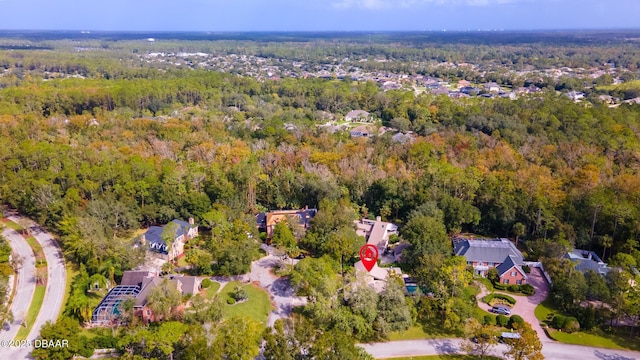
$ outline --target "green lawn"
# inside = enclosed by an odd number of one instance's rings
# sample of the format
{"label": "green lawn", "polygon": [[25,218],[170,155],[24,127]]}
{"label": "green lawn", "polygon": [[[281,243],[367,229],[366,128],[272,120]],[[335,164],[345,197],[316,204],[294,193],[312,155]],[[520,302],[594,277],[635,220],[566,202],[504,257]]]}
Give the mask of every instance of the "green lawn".
{"label": "green lawn", "polygon": [[[549,327],[547,331],[552,338],[562,343],[591,346],[598,347],[616,349],[623,349],[640,350],[640,344],[637,340],[637,337],[630,338],[628,335],[628,330],[622,329],[612,329],[612,332],[605,332],[599,329],[591,331],[583,331],[570,334],[565,332],[558,331]],[[555,308],[548,298],[536,307],[535,311],[535,315],[538,320],[545,323],[549,321],[557,314],[567,315]]]}
{"label": "green lawn", "polygon": [[39,267],[45,266],[46,268],[46,260],[44,252],[40,243],[33,237],[28,237],[26,240],[29,245],[34,253],[36,260],[36,266]]}
{"label": "green lawn", "polygon": [[178,259],[178,263],[177,266],[180,267],[186,267],[190,265],[185,261],[185,256],[183,256]]}
{"label": "green lawn", "polygon": [[5,225],[10,228],[17,231],[22,231],[23,229],[24,228],[20,225],[14,222],[7,219],[4,219],[2,220]]}
{"label": "green lawn", "polygon": [[214,281],[213,280],[211,284],[206,290],[206,295],[207,299],[211,299],[215,296],[217,292],[220,287],[220,283]]}
{"label": "green lawn", "polygon": [[[226,284],[222,291],[223,317],[244,316],[249,317],[262,324],[266,327],[266,321],[272,307],[269,296],[265,291],[254,285],[250,284],[242,284],[239,282],[236,281]],[[248,300],[242,303],[231,305],[226,304],[227,299],[232,297],[236,285],[242,285],[248,296]]]}
{"label": "green lawn", "polygon": [[460,337],[464,335],[460,332],[457,332],[443,329],[439,326],[435,326],[431,325],[424,326],[420,324],[413,325],[407,330],[400,332],[392,332],[389,337],[389,341],[406,340],[431,339],[443,338]]}
{"label": "green lawn", "polygon": [[544,322],[551,319],[555,314],[560,313],[553,305],[550,299],[546,299],[535,308],[534,313],[536,317],[540,322]]}
{"label": "green lawn", "polygon": [[[407,357],[403,357],[387,358],[390,360],[478,360],[482,358],[479,356],[470,355],[452,354],[446,355],[437,355],[423,356]],[[500,358],[491,356],[485,356],[484,359],[489,360],[501,360]]]}
{"label": "green lawn", "polygon": [[27,327],[21,327],[16,336],[14,340],[24,340],[28,335],[39,312],[43,302],[46,288],[45,286],[36,286],[35,290],[26,318]]}
{"label": "green lawn", "polygon": [[565,332],[561,332],[554,329],[548,329],[548,332],[553,339],[563,343],[615,349],[623,349],[640,350],[640,343],[638,343],[637,338],[630,338],[626,336],[598,331],[597,333],[578,332],[570,334]]}
{"label": "green lawn", "polygon": [[73,280],[79,273],[78,266],[74,264],[69,262],[65,262],[66,278],[65,295],[63,299],[61,312],[63,311],[71,294],[71,287]]}

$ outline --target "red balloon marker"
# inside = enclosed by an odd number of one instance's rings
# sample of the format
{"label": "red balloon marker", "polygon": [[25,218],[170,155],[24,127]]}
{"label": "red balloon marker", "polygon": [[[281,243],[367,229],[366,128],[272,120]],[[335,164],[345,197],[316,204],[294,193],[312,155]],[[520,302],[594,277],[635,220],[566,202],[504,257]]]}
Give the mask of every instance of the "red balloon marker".
{"label": "red balloon marker", "polygon": [[359,252],[360,258],[364,266],[369,273],[375,265],[377,261],[379,253],[377,247],[371,244],[367,244],[362,246]]}

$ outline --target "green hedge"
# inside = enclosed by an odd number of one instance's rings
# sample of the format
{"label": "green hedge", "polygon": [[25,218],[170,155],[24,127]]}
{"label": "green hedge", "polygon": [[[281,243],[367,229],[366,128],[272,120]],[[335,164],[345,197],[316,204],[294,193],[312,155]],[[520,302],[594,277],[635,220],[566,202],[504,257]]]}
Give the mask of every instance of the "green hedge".
{"label": "green hedge", "polygon": [[496,325],[496,316],[488,314],[483,317],[483,325],[494,326]]}
{"label": "green hedge", "polygon": [[535,290],[533,286],[529,284],[519,285],[509,285],[498,283],[494,283],[493,285],[495,289],[507,291],[515,293],[521,293],[529,296],[534,294]]}
{"label": "green hedge", "polygon": [[507,327],[507,326],[509,322],[509,318],[506,316],[501,314],[496,316],[496,321],[497,325],[503,327]]}
{"label": "green hedge", "polygon": [[505,301],[511,305],[514,305],[516,302],[516,300],[508,295],[496,293],[493,293],[486,296],[481,300],[486,303],[490,305],[492,300],[496,299],[500,299]]}
{"label": "green hedge", "polygon": [[514,325],[516,325],[516,324],[521,328],[524,323],[524,319],[521,316],[517,315],[512,315],[509,319],[508,323],[508,327],[512,329],[514,329]]}

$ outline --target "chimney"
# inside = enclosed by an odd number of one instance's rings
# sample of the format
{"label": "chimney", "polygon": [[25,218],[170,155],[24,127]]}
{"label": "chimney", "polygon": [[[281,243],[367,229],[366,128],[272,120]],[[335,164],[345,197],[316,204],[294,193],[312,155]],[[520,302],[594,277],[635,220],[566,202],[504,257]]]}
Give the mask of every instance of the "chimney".
{"label": "chimney", "polygon": [[305,205],[305,206],[304,210],[308,210],[308,205]]}
{"label": "chimney", "polygon": [[146,245],[146,238],[145,234],[142,234],[140,237],[140,242],[143,244],[141,245]]}
{"label": "chimney", "polygon": [[192,218],[191,216],[188,220],[189,224],[193,226],[195,224],[193,216]]}
{"label": "chimney", "polygon": [[381,216],[376,216],[376,221],[379,222],[381,221]]}

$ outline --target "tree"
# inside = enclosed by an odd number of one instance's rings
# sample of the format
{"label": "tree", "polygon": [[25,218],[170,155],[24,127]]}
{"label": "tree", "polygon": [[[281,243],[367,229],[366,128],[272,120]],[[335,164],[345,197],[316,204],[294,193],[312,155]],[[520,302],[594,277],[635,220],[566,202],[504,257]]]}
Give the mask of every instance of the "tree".
{"label": "tree", "polygon": [[613,239],[611,236],[607,235],[603,235],[600,239],[600,243],[603,248],[603,252],[602,259],[604,261],[607,248],[611,248],[613,245]]}
{"label": "tree", "polygon": [[336,275],[332,267],[331,261],[328,257],[316,258],[307,257],[296,264],[292,272],[290,282],[293,287],[300,296],[308,296],[312,303],[320,297],[324,298],[333,297],[337,294],[339,283]]}
{"label": "tree", "polygon": [[300,353],[299,349],[296,348],[294,339],[291,339],[290,335],[285,333],[284,324],[282,319],[280,319],[275,322],[274,326],[266,329],[264,337],[265,345],[265,349],[263,355],[266,360],[296,360],[296,355]]}
{"label": "tree", "polygon": [[521,326],[517,325],[517,331],[520,336],[520,339],[506,339],[506,343],[508,347],[508,350],[504,352],[504,355],[515,360],[543,360],[544,358],[542,354],[542,345],[536,333],[529,324],[523,323]]}
{"label": "tree", "polygon": [[172,221],[167,224],[162,228],[161,237],[162,241],[166,244],[168,251],[172,248],[172,244],[175,240],[180,226],[179,224]]}
{"label": "tree", "polygon": [[149,292],[147,305],[155,314],[159,319],[166,320],[171,316],[172,312],[181,302],[181,295],[174,282],[171,282],[164,278],[160,283]]}
{"label": "tree", "polygon": [[334,329],[329,331],[323,332],[316,338],[309,352],[313,359],[324,360],[363,360],[373,358],[368,354],[360,350],[355,345],[355,339],[340,331]]}
{"label": "tree", "polygon": [[68,346],[52,347],[41,347],[33,350],[32,355],[37,360],[51,359],[56,360],[64,360],[69,359],[78,354],[83,356],[90,357],[93,353],[93,348],[89,348],[85,347],[85,341],[78,336],[79,330],[77,321],[68,317],[63,316],[55,323],[48,322],[44,324],[40,331],[40,339],[44,339],[48,341],[59,341],[68,340]]}
{"label": "tree", "polygon": [[481,360],[488,355],[492,348],[494,348],[497,344],[497,340],[493,333],[494,333],[494,328],[489,326],[484,326],[474,318],[470,318],[465,325],[465,336],[466,338],[463,342],[461,347],[464,351],[478,355]]}
{"label": "tree", "polygon": [[519,237],[525,234],[526,229],[524,224],[518,222],[514,224],[512,229],[513,233],[515,236],[515,245],[517,246],[519,241]]}
{"label": "tree", "polygon": [[418,259],[425,254],[434,255],[448,255],[452,252],[450,242],[446,234],[445,228],[442,222],[431,216],[421,215],[417,215],[411,217],[407,223],[402,229],[401,233],[402,237],[410,243],[409,254],[408,258],[410,263],[414,259]]}
{"label": "tree", "polygon": [[213,350],[217,352],[219,359],[228,359],[247,360],[254,359],[259,353],[259,347],[261,336],[260,325],[253,320],[247,317],[233,317],[223,321],[218,328],[217,333],[212,345]]}
{"label": "tree", "polygon": [[194,311],[193,312],[189,311],[185,316],[186,320],[191,322],[194,321],[203,324],[209,324],[217,322],[222,318],[222,310],[220,301],[215,297],[207,302],[205,297],[201,295],[196,295],[191,300],[189,309]]}
{"label": "tree", "polygon": [[172,358],[177,346],[189,328],[188,325],[178,322],[166,322],[157,327],[149,327],[137,328],[121,337],[118,343],[118,347],[123,353],[122,359],[129,359],[133,360],[142,357],[147,359],[156,358]]}
{"label": "tree", "polygon": [[385,289],[380,295],[377,308],[379,319],[392,331],[399,331],[406,330],[412,323],[411,310],[405,299],[402,280],[395,277],[387,278]]}
{"label": "tree", "polygon": [[278,249],[285,252],[290,256],[291,256],[298,251],[296,239],[291,229],[286,221],[280,221],[274,226],[273,233],[271,240],[272,244]]}
{"label": "tree", "polygon": [[211,274],[211,264],[213,260],[213,256],[208,252],[204,250],[197,248],[193,248],[185,251],[185,260],[188,264],[192,265],[195,271],[196,275]]}

